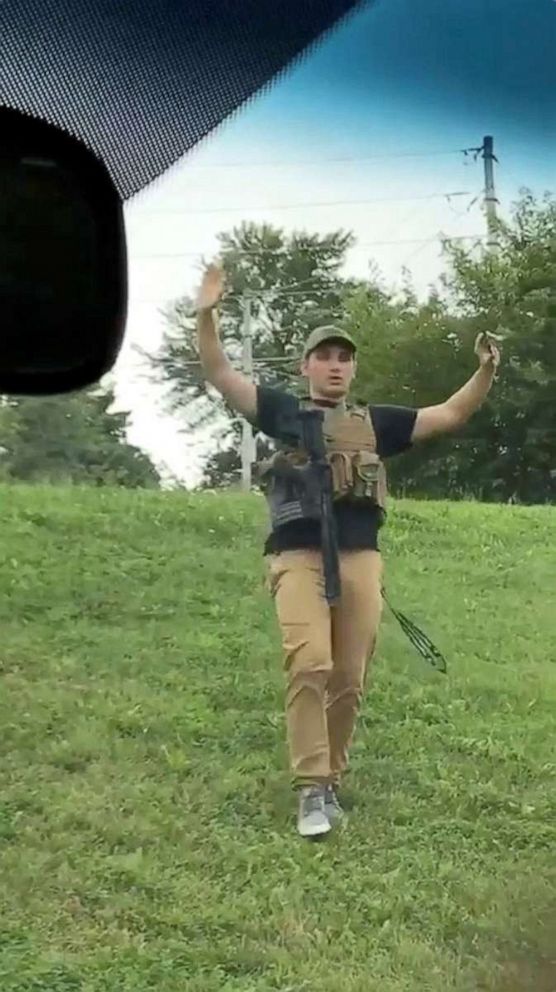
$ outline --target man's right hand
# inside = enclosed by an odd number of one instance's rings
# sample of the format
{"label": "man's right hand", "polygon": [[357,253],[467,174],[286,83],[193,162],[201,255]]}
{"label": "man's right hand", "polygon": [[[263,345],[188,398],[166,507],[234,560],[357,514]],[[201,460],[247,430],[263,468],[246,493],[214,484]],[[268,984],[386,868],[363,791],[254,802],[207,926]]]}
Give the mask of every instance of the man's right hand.
{"label": "man's right hand", "polygon": [[214,308],[219,302],[224,292],[225,284],[223,271],[218,265],[213,263],[208,266],[203,275],[199,290],[197,295],[196,306],[197,311],[208,311]]}
{"label": "man's right hand", "polygon": [[257,415],[257,386],[241,372],[233,368],[225,355],[218,337],[217,320],[212,312],[223,295],[225,287],[223,271],[217,264],[210,264],[203,275],[196,302],[199,351],[202,369],[206,378],[221,394],[230,406],[243,416],[254,422]]}

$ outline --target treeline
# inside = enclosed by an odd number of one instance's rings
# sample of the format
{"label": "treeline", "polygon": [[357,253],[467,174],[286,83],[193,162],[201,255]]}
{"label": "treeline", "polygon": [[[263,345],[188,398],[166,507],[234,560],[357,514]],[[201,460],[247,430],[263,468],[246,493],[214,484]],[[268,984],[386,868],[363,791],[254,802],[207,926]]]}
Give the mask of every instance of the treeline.
{"label": "treeline", "polygon": [[[444,244],[445,272],[439,286],[419,301],[408,282],[400,293],[384,287],[377,269],[365,282],[344,277],[346,255],[355,242],[350,232],[334,231],[325,236],[303,232],[291,233],[266,225],[244,224],[218,237],[228,290],[221,307],[220,329],[224,347],[234,361],[240,361],[244,294],[249,295],[257,381],[303,391],[298,359],[307,333],[321,322],[341,321],[358,340],[358,372],[352,395],[364,401],[424,406],[442,401],[464,383],[476,368],[473,344],[479,330],[498,336],[503,358],[499,378],[486,404],[462,432],[414,450],[391,463],[390,482],[394,492],[421,497],[461,498],[469,495],[484,501],[554,502],[556,483],[556,204],[549,193],[540,201],[524,191],[506,223],[499,224],[497,252],[487,252],[482,245]],[[95,485],[158,486],[161,480],[151,457],[127,441],[128,414],[114,411],[114,394],[110,386],[69,395],[43,398],[0,397],[0,480],[85,483]],[[168,306],[163,344],[157,354],[146,356],[151,378],[192,435],[212,422],[224,424],[217,446],[207,455],[202,486],[232,485],[240,478],[240,422],[218,396],[209,395],[197,358],[195,324],[190,299],[184,298]],[[258,439],[260,455],[268,451],[268,441]]]}
{"label": "treeline", "polygon": [[[256,374],[260,381],[302,391],[298,356],[307,331],[320,323],[341,320],[356,338],[360,349],[354,395],[364,401],[424,406],[442,401],[464,383],[477,367],[472,345],[479,330],[496,334],[504,356],[499,378],[488,401],[462,432],[412,451],[391,463],[390,480],[394,492],[421,497],[459,498],[472,496],[483,501],[552,502],[556,492],[556,204],[549,194],[540,202],[524,191],[508,222],[499,224],[497,252],[488,252],[480,245],[445,244],[445,275],[426,300],[418,300],[410,286],[395,294],[382,285],[378,275],[365,282],[342,278],[347,250],[354,244],[351,234],[339,230],[324,237],[305,233],[289,234],[269,226],[244,225],[220,237],[221,256],[229,290],[221,309],[221,334],[228,354],[238,357],[241,347],[243,295],[250,293]],[[152,375],[170,388],[171,404],[190,418],[191,429],[227,414],[228,427],[217,450],[207,458],[203,485],[212,487],[233,484],[240,476],[239,422],[218,398],[207,398],[203,378],[197,365],[191,301],[182,299],[167,312],[168,329],[160,353],[151,360]]]}

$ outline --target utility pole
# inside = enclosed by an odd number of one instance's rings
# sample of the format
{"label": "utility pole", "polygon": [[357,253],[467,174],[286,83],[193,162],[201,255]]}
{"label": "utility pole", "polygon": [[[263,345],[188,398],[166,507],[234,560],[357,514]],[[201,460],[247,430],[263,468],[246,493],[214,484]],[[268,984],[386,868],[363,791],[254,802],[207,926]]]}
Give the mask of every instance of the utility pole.
{"label": "utility pole", "polygon": [[[241,460],[242,468],[242,489],[249,492],[251,488],[251,472],[252,464],[255,459],[255,446],[252,426],[247,420],[243,418],[242,425]],[[245,292],[242,303],[243,319],[242,336],[243,340],[242,363],[244,374],[251,379],[253,375],[252,340],[251,331],[251,297]]]}
{"label": "utility pole", "polygon": [[497,160],[493,151],[493,136],[484,136],[483,145],[481,150],[484,163],[485,187],[485,206],[486,212],[488,237],[487,242],[487,247],[489,251],[494,251],[498,248],[497,233],[497,214],[496,209],[498,201],[495,194],[494,171],[493,163]]}

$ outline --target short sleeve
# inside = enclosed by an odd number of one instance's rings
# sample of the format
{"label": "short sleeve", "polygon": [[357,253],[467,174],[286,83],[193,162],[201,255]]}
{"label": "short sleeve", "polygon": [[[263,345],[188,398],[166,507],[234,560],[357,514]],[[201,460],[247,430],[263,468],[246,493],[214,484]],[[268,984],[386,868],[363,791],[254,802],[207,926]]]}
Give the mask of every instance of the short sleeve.
{"label": "short sleeve", "polygon": [[417,409],[408,407],[388,405],[371,405],[369,409],[377,440],[377,453],[384,459],[400,454],[412,447],[411,438],[417,415]]}
{"label": "short sleeve", "polygon": [[255,429],[274,439],[278,439],[289,433],[288,426],[290,422],[294,425],[299,409],[299,401],[294,395],[282,390],[270,387],[257,386],[257,414],[253,425]]}

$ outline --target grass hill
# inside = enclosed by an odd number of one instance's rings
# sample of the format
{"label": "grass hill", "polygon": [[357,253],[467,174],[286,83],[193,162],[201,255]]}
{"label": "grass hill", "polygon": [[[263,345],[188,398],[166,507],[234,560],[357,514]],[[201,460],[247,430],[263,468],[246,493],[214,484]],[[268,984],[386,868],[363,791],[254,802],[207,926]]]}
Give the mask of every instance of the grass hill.
{"label": "grass hill", "polygon": [[0,555],[0,989],[4,992],[553,992],[556,987],[556,618],[556,509],[397,501],[382,541],[387,562],[386,585],[390,601],[422,626],[448,657],[448,676],[437,674],[419,658],[387,610],[345,792],[350,826],[321,844],[307,844],[296,836],[286,761],[279,634],[264,582],[265,504],[256,496],[6,487],[0,489],[1,550]]}

